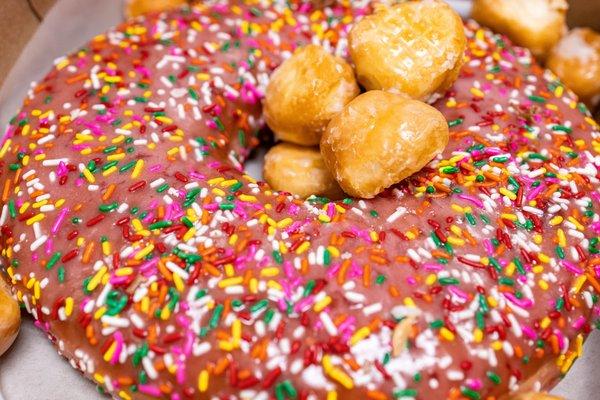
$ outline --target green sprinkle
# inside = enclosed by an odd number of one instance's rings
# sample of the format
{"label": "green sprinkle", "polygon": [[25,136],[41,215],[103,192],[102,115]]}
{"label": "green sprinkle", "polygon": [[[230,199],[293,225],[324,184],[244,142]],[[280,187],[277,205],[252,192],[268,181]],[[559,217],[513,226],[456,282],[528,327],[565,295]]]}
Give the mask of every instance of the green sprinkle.
{"label": "green sprinkle", "polygon": [[489,379],[495,384],[497,385],[501,383],[501,379],[498,375],[491,371],[488,371],[486,374]]}
{"label": "green sprinkle", "polygon": [[457,285],[461,282],[459,280],[455,278],[445,277],[444,278],[440,278],[439,281],[440,284],[445,286],[448,285]]}
{"label": "green sprinkle", "polygon": [[222,122],[219,117],[214,117],[213,120],[216,125],[217,125],[217,129],[221,132],[222,132],[226,129],[225,128]]}
{"label": "green sprinkle", "polygon": [[215,329],[218,325],[222,313],[224,309],[224,307],[222,304],[218,304],[215,308],[213,313],[209,322],[209,326],[211,329]]}
{"label": "green sprinkle", "polygon": [[118,208],[118,203],[116,202],[114,202],[110,204],[103,204],[99,206],[99,211],[105,213],[110,212]]}
{"label": "green sprinkle", "polygon": [[409,397],[416,398],[417,394],[417,391],[414,389],[405,389],[401,390],[398,390],[393,392],[394,397],[397,398]]}
{"label": "green sprinkle", "polygon": [[10,199],[8,203],[9,214],[13,219],[16,218],[17,214],[14,201],[13,199]]}
{"label": "green sprinkle", "polygon": [[149,230],[160,229],[172,226],[172,222],[167,220],[162,220],[164,221],[159,221],[149,225],[148,228],[151,229]]}
{"label": "green sprinkle", "polygon": [[55,252],[47,263],[46,268],[48,270],[52,269],[59,260],[61,256],[61,253],[59,252]]}
{"label": "green sprinkle", "polygon": [[264,299],[257,302],[250,307],[251,312],[256,312],[262,309],[267,307],[268,303],[268,299]]}
{"label": "green sprinkle", "polygon": [[474,400],[480,400],[481,398],[480,394],[475,391],[465,387],[461,388],[461,393],[467,397]]}
{"label": "green sprinkle", "polygon": [[462,124],[465,121],[461,118],[458,118],[454,120],[448,122],[448,126],[451,128]]}
{"label": "green sprinkle", "polygon": [[534,95],[530,95],[528,98],[532,101],[534,102],[541,103],[545,103],[546,101],[547,100],[542,97]]}

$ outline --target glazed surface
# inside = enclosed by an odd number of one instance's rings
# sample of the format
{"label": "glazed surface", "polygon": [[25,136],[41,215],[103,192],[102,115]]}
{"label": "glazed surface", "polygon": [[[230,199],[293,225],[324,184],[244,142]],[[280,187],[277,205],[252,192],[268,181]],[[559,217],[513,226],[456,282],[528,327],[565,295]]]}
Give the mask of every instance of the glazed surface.
{"label": "glazed surface", "polygon": [[434,104],[448,119],[452,138],[443,155],[418,174],[370,202],[353,199],[333,203],[317,198],[304,202],[270,190],[242,173],[242,164],[257,143],[261,122],[260,97],[272,70],[299,45],[316,41],[346,56],[346,34],[355,19],[371,11],[365,1],[314,11],[307,4],[232,1],[135,20],[97,37],[70,56],[60,59],[45,79],[33,87],[0,146],[0,214],[2,266],[17,295],[64,356],[115,398],[201,398],[233,396],[252,398],[496,398],[517,388],[543,365],[556,365],[547,375],[548,383],[569,370],[596,318],[599,217],[598,172],[600,145],[597,125],[555,77],[533,64],[529,54],[469,22],[466,28],[469,39],[466,64],[455,86]]}

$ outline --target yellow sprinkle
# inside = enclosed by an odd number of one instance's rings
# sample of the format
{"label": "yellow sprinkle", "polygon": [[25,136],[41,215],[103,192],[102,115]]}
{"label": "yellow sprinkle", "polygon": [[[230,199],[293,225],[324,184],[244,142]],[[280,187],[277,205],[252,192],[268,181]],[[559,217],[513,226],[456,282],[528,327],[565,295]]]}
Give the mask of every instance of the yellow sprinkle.
{"label": "yellow sprinkle", "polygon": [[276,267],[269,267],[261,270],[261,276],[264,277],[273,277],[278,275],[279,273],[279,269]]}
{"label": "yellow sprinkle", "polygon": [[516,200],[517,197],[516,194],[512,192],[505,188],[500,188],[499,191],[501,194],[507,197],[512,201]]}
{"label": "yellow sprinkle", "polygon": [[219,280],[218,286],[221,288],[230,287],[228,286],[238,285],[242,283],[243,281],[243,277],[239,276],[241,277],[235,277],[224,279],[220,281]]}
{"label": "yellow sprinkle", "polygon": [[154,250],[154,246],[153,244],[149,244],[143,249],[138,252],[134,257],[135,260],[140,260],[144,258],[148,255]]}
{"label": "yellow sprinkle", "polygon": [[206,392],[208,388],[209,378],[209,374],[207,370],[202,370],[199,375],[198,380],[198,390],[201,392]]}
{"label": "yellow sprinkle", "polygon": [[319,313],[331,303],[332,299],[330,296],[327,296],[325,297],[316,303],[314,304],[313,309],[315,312]]}
{"label": "yellow sprinkle", "polygon": [[495,341],[491,343],[491,346],[494,350],[499,351],[503,348],[502,342],[500,341]]}
{"label": "yellow sprinkle", "polygon": [[254,196],[243,194],[242,194],[238,197],[241,201],[246,202],[256,202],[257,200],[258,199]]}
{"label": "yellow sprinkle", "polygon": [[450,244],[457,246],[462,246],[466,243],[465,240],[458,238],[454,238],[456,237],[449,236],[447,239]]}
{"label": "yellow sprinkle", "polygon": [[369,235],[372,242],[377,242],[379,241],[379,237],[378,233],[374,231],[370,231]]}
{"label": "yellow sprinkle", "polygon": [[192,227],[184,234],[183,239],[183,241],[187,242],[189,240],[193,238],[196,233],[196,229],[193,227]]}
{"label": "yellow sprinkle", "polygon": [[131,397],[123,390],[122,389],[119,393],[119,396],[124,400],[131,400]]}
{"label": "yellow sprinkle", "polygon": [[94,376],[94,380],[97,380],[95,381],[101,384],[104,384],[105,380],[103,376],[101,374],[97,373],[95,373]]}
{"label": "yellow sprinkle", "polygon": [[511,214],[503,213],[502,215],[501,213],[501,218],[504,219],[512,221],[517,221],[518,219],[518,218],[515,214]]}
{"label": "yellow sprinkle", "polygon": [[567,357],[562,367],[561,368],[561,373],[565,374],[568,372],[576,358],[577,358],[577,353],[573,352],[568,356]]}
{"label": "yellow sprinkle", "polygon": [[331,218],[328,215],[324,214],[319,214],[318,219],[321,223],[322,222],[326,223],[331,222]]}
{"label": "yellow sprinkle", "polygon": [[0,158],[3,158],[6,153],[9,149],[13,140],[9,139],[3,144],[2,148],[0,148]]}
{"label": "yellow sprinkle", "polygon": [[281,285],[277,282],[273,280],[269,280],[267,283],[267,287],[269,287],[269,288],[281,291],[283,289]]}
{"label": "yellow sprinkle", "polygon": [[464,208],[456,204],[452,204],[451,207],[452,210],[459,213],[464,213]]}
{"label": "yellow sprinkle", "polygon": [[371,332],[369,328],[367,327],[362,327],[353,334],[350,340],[351,345],[354,345],[369,336]]}
{"label": "yellow sprinkle", "polygon": [[104,355],[104,361],[109,362],[112,360],[114,354],[116,349],[117,343],[115,340]]}
{"label": "yellow sprinkle", "polygon": [[255,278],[251,278],[248,285],[250,292],[254,294],[258,293],[258,280]]}
{"label": "yellow sprinkle", "polygon": [[538,282],[538,286],[543,290],[545,291],[548,290],[549,286],[547,282],[548,281],[543,280],[539,280]]}
{"label": "yellow sprinkle", "polygon": [[161,320],[165,321],[169,319],[171,314],[171,312],[169,308],[168,307],[164,307],[161,312],[160,316]]}
{"label": "yellow sprinkle", "polygon": [[564,247],[566,247],[566,237],[564,232],[562,229],[558,229],[557,232],[558,242],[559,246]]}
{"label": "yellow sprinkle", "polygon": [[585,230],[585,227],[580,223],[574,217],[570,216],[569,218],[568,216],[568,221],[574,224],[579,231],[581,231]]}
{"label": "yellow sprinkle", "polygon": [[108,270],[107,266],[103,266],[92,278],[88,283],[86,289],[90,292],[96,289],[101,282],[103,276]]}
{"label": "yellow sprinkle", "polygon": [[455,225],[451,225],[450,230],[457,236],[462,236],[462,229],[459,227]]}
{"label": "yellow sprinkle", "polygon": [[307,241],[304,241],[296,250],[296,254],[301,254],[305,252],[305,251],[309,249],[310,245],[311,244]]}
{"label": "yellow sprinkle", "polygon": [[340,252],[339,249],[333,246],[328,246],[327,249],[332,257],[336,258],[340,256]]}
{"label": "yellow sprinkle", "polygon": [[575,293],[579,293],[581,290],[581,289],[587,280],[587,279],[586,275],[580,275],[575,281],[573,284],[573,287],[572,287]]}
{"label": "yellow sprinkle", "polygon": [[241,320],[237,319],[233,321],[232,326],[232,333],[233,343],[235,347],[239,347],[239,343],[241,339],[242,333],[242,325]]}
{"label": "yellow sprinkle", "polygon": [[65,300],[65,314],[68,318],[72,313],[74,304],[74,301],[72,297],[67,297]]}
{"label": "yellow sprinkle", "polygon": [[104,177],[108,176],[113,173],[117,171],[117,167],[115,166],[113,166],[102,172],[102,174]]}
{"label": "yellow sprinkle", "polygon": [[179,292],[183,292],[185,289],[185,285],[183,281],[183,280],[179,274],[173,274],[173,280],[176,288]]}
{"label": "yellow sprinkle", "polygon": [[238,239],[238,235],[236,234],[232,234],[234,235],[231,235],[228,241],[228,244],[231,245],[235,245]]}
{"label": "yellow sprinkle", "polygon": [[484,97],[484,93],[479,89],[477,88],[471,88],[470,91],[474,96],[479,97]]}
{"label": "yellow sprinkle", "polygon": [[138,159],[135,165],[131,175],[131,178],[135,179],[139,177],[143,169],[144,165],[144,160],[140,159]]}
{"label": "yellow sprinkle", "polygon": [[224,268],[225,268],[225,273],[227,277],[233,277],[235,274],[235,270],[232,264],[228,263],[230,264],[226,264]]}
{"label": "yellow sprinkle", "polygon": [[352,379],[341,369],[333,365],[329,355],[324,355],[322,358],[323,367],[327,375],[328,375],[333,379],[338,382],[347,389],[351,390],[354,386]]}
{"label": "yellow sprinkle", "polygon": [[549,325],[550,327],[551,321],[549,317],[548,317],[544,317],[540,323],[541,328],[546,329]]}
{"label": "yellow sprinkle", "polygon": [[107,157],[107,160],[110,161],[119,161],[125,158],[126,154],[124,153],[120,153],[118,154],[113,154]]}
{"label": "yellow sprinkle", "polygon": [[476,343],[480,343],[483,339],[483,332],[481,329],[477,328],[476,328],[473,333],[473,338],[475,342]]}
{"label": "yellow sprinkle", "polygon": [[336,391],[328,391],[326,400],[337,400],[338,396]]}
{"label": "yellow sprinkle", "polygon": [[38,214],[30,218],[26,221],[26,224],[29,226],[37,222],[38,222],[42,221],[45,217],[45,215],[43,214]]}
{"label": "yellow sprinkle", "polygon": [[92,184],[95,183],[95,179],[94,175],[88,170],[90,169],[84,168],[82,172],[87,181]]}
{"label": "yellow sprinkle", "polygon": [[38,281],[37,280],[34,284],[34,297],[35,299],[39,299],[41,295],[41,291],[40,282]]}
{"label": "yellow sprinkle", "polygon": [[440,330],[440,336],[446,340],[449,341],[453,341],[455,338],[455,334],[445,327],[442,327]]}
{"label": "yellow sprinkle", "polygon": [[428,286],[430,286],[434,284],[437,280],[437,276],[434,274],[429,274],[426,279],[425,282]]}
{"label": "yellow sprinkle", "polygon": [[106,310],[106,306],[101,306],[94,314],[94,319],[97,320],[98,320],[105,314]]}

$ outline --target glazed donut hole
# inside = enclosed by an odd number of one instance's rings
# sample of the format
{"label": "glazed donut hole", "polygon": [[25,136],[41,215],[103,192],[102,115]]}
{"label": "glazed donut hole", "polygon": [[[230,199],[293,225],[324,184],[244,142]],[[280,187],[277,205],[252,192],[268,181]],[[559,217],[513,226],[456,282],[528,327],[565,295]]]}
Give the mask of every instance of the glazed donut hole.
{"label": "glazed donut hole", "polygon": [[273,73],[267,87],[263,104],[263,113],[267,124],[274,133],[277,139],[306,146],[317,145],[323,132],[331,118],[340,111],[351,100],[358,95],[360,91],[355,79],[353,70],[349,64],[341,58],[331,54],[321,46],[309,45],[298,49],[288,60],[282,63]]}
{"label": "glazed donut hole", "polygon": [[289,192],[297,195],[302,198],[307,198],[312,195],[328,198],[334,200],[345,198],[345,194],[326,167],[322,156],[318,148],[301,146],[289,143],[280,143],[270,149],[265,156],[263,174],[266,181],[274,190]]}
{"label": "glazed donut hole", "polygon": [[600,33],[594,31],[588,28],[577,28],[568,33],[552,50],[549,55],[547,62],[547,67],[551,70],[560,78],[563,83],[579,96],[581,100],[592,108],[600,102]]}
{"label": "glazed donut hole", "polygon": [[20,310],[18,304],[10,295],[7,287],[0,277],[0,356],[5,353],[12,344],[16,338],[20,328],[21,318]]}
{"label": "glazed donut hole", "polygon": [[369,91],[359,96],[347,105],[342,112],[332,119],[321,140],[321,150],[325,163],[345,192],[355,197],[372,198],[388,187],[399,182],[417,172],[443,151],[449,140],[449,128],[444,116],[436,109],[422,102],[383,91]]}
{"label": "glazed donut hole", "polygon": [[497,32],[507,35],[515,44],[528,48],[539,60],[545,60],[549,52],[566,32],[566,15],[568,8],[567,0],[475,0],[473,4],[472,17],[481,24],[488,27]]}
{"label": "glazed donut hole", "polygon": [[382,5],[371,15],[365,17],[352,28],[349,35],[349,51],[356,70],[357,78],[361,85],[368,90],[384,90],[396,93],[403,93],[414,99],[427,101],[436,93],[442,93],[449,89],[458,77],[463,62],[466,45],[466,38],[461,18],[447,3],[437,1],[406,2],[387,7]]}
{"label": "glazed donut hole", "polygon": [[[282,143],[271,149],[265,157],[263,176],[273,189],[294,194],[304,198],[314,195],[338,199],[346,193],[354,197],[371,198],[418,171],[444,150],[448,142],[448,125],[441,113],[420,100],[431,100],[436,94],[445,92],[457,79],[463,63],[466,40],[462,20],[445,2],[432,1],[402,3],[391,6],[380,5],[373,14],[362,19],[349,33],[349,49],[359,81],[368,91],[357,97],[359,90],[352,68],[346,61],[332,55],[319,45],[309,45],[299,49],[273,73],[265,94],[263,113],[267,124]],[[300,147],[320,144],[320,151],[315,147]]]}

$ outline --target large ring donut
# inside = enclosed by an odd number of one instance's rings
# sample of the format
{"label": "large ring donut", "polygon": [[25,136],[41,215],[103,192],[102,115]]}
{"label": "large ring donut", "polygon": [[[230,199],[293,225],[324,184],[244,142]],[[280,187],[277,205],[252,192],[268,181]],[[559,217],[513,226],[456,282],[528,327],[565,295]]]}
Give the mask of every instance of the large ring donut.
{"label": "large ring donut", "polygon": [[470,22],[465,26],[469,39],[466,64],[456,85],[434,105],[443,112],[451,127],[451,142],[442,155],[416,175],[371,200],[348,199],[334,203],[317,197],[304,202],[277,192],[241,172],[262,125],[260,100],[270,74],[297,46],[316,41],[339,55],[346,55],[346,36],[353,21],[371,11],[367,1],[345,2],[320,10],[302,2],[221,2],[133,20],[93,40],[69,56],[58,59],[49,75],[32,87],[20,111],[12,118],[0,151],[0,242],[2,267],[18,298],[69,361],[115,398],[248,398],[491,399],[516,391],[544,365],[551,371],[529,387],[543,390],[568,370],[578,356],[597,310],[598,268],[600,133],[588,112],[554,76],[531,62],[530,53]]}

